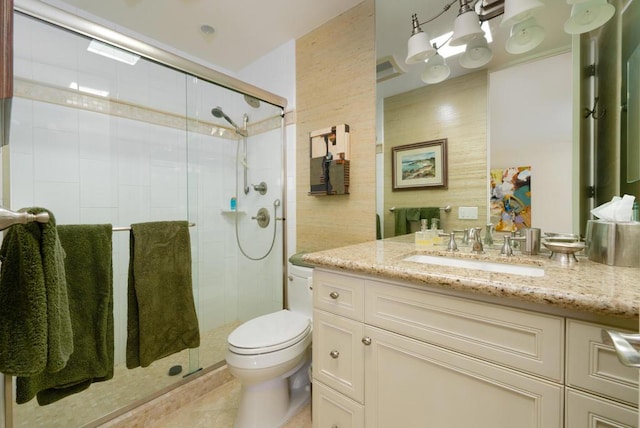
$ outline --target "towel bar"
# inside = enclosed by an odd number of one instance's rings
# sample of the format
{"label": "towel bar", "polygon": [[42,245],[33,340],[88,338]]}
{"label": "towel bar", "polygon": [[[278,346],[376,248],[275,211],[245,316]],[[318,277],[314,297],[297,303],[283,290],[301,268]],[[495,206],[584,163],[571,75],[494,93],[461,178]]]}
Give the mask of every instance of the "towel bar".
{"label": "towel bar", "polygon": [[33,214],[26,212],[16,212],[0,207],[0,230],[3,230],[14,225],[19,224],[25,224],[33,222],[45,223],[49,223],[49,214],[46,212],[42,212],[37,214]]}
{"label": "towel bar", "polygon": [[[452,209],[453,208],[449,205],[444,206],[446,207],[441,207],[439,208],[440,210],[445,212],[446,213],[450,213]],[[388,209],[390,212],[394,212],[396,208],[397,207],[392,207]]]}
{"label": "towel bar", "polygon": [[[122,226],[120,227],[113,227],[113,232],[128,231],[132,230],[130,226]],[[187,225],[190,227],[194,227],[195,225],[195,223],[191,223],[191,222]]]}

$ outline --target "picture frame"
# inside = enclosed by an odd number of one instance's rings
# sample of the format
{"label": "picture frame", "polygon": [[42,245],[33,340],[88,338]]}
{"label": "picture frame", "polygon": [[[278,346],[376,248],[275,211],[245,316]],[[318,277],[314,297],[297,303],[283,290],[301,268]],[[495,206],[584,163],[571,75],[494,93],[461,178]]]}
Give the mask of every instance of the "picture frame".
{"label": "picture frame", "polygon": [[392,148],[392,190],[441,189],[447,189],[447,138],[393,147]]}

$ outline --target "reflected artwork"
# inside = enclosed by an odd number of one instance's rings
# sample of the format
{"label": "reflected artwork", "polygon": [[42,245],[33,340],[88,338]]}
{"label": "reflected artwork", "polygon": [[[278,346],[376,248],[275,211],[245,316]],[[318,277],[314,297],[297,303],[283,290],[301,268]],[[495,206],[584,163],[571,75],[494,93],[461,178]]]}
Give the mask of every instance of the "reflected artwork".
{"label": "reflected artwork", "polygon": [[495,224],[495,230],[510,232],[525,228],[531,227],[531,166],[523,166],[519,167],[511,167],[504,169],[491,169],[491,195],[490,199],[491,219],[491,223]]}

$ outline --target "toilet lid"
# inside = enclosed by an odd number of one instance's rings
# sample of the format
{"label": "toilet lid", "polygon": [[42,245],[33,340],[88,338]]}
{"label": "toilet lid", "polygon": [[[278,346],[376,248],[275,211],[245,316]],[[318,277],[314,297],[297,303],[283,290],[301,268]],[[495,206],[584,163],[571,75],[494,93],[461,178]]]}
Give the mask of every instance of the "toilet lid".
{"label": "toilet lid", "polygon": [[311,322],[309,318],[299,314],[286,310],[282,310],[277,312],[261,316],[248,321],[237,328],[229,335],[228,340],[231,352],[242,354],[253,354],[277,351],[290,346],[298,342],[308,335],[311,328]]}

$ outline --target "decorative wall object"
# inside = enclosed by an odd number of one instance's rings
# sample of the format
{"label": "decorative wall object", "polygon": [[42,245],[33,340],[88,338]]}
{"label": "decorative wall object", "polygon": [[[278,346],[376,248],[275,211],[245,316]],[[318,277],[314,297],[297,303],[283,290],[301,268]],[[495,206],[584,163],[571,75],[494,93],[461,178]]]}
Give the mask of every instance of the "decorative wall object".
{"label": "decorative wall object", "polygon": [[531,166],[524,166],[520,167],[512,167],[504,169],[491,169],[491,194],[490,198],[491,214],[491,223],[495,224],[495,231],[514,231],[524,228],[531,227]]}
{"label": "decorative wall object", "polygon": [[349,193],[350,152],[349,125],[343,124],[311,132],[310,137],[310,195],[337,195]]}
{"label": "decorative wall object", "polygon": [[443,188],[447,188],[447,138],[425,142],[393,147],[392,150],[392,190],[397,190]]}

